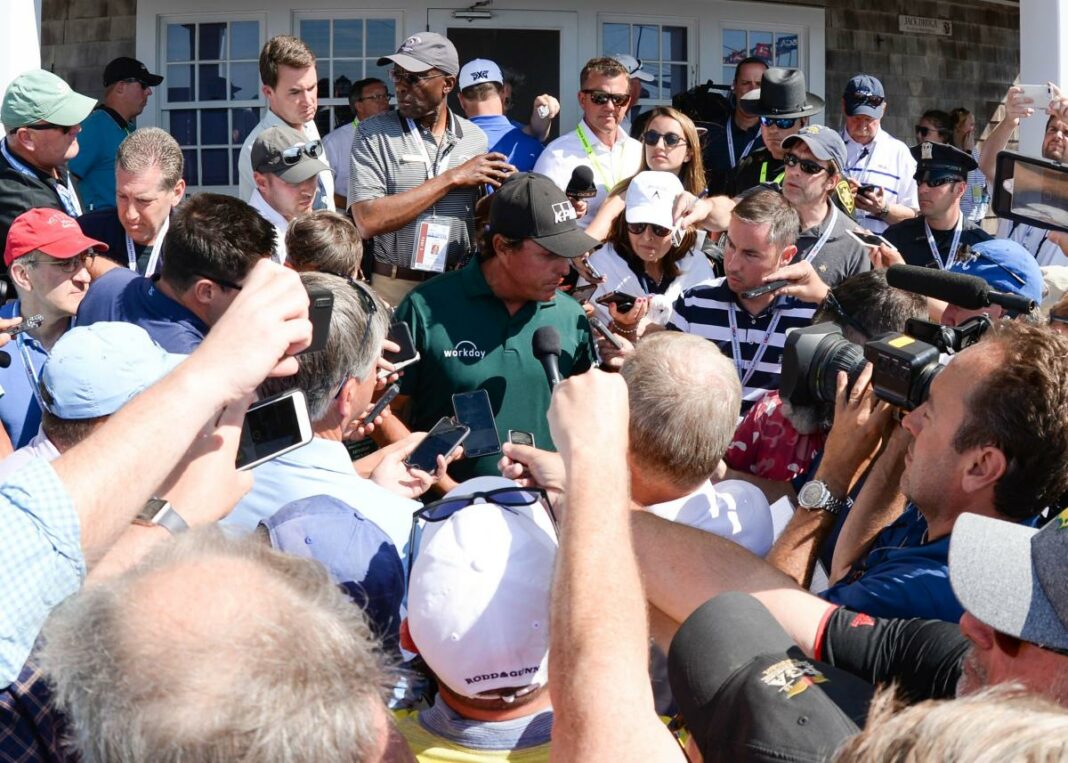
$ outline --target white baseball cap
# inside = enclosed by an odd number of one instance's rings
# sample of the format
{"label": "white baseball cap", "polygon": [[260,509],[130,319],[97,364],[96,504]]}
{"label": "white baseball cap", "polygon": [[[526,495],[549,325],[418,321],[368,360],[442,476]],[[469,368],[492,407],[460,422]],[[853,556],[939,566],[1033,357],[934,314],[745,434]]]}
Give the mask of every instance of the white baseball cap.
{"label": "white baseball cap", "polygon": [[461,91],[471,86],[490,82],[494,82],[503,85],[504,81],[500,67],[493,61],[486,59],[473,59],[462,67],[459,74],[459,87]]}
{"label": "white baseball cap", "polygon": [[627,190],[625,218],[627,223],[649,223],[666,228],[675,228],[672,212],[675,200],[684,190],[679,178],[674,173],[659,171],[643,171],[634,176]]}
{"label": "white baseball cap", "polygon": [[[417,650],[438,679],[454,693],[465,697],[492,696],[502,690],[543,686],[548,679],[550,588],[558,541],[546,526],[547,515],[539,504],[506,508],[490,503],[476,503],[460,510],[443,521],[426,523],[413,560],[408,592],[408,632]],[[513,481],[498,477],[480,477],[461,484],[447,495],[446,499],[504,487],[518,488]]]}

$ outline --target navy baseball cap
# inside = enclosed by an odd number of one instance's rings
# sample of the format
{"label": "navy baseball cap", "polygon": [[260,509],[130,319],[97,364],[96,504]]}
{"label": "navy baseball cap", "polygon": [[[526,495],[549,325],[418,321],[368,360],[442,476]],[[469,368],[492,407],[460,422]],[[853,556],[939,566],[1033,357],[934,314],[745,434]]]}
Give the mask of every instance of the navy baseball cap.
{"label": "navy baseball cap", "polygon": [[277,513],[259,523],[267,530],[272,547],[289,554],[318,561],[325,566],[331,577],[366,613],[376,634],[391,646],[398,643],[401,604],[405,593],[405,572],[396,546],[378,525],[340,499],[326,495],[316,495],[286,504]]}
{"label": "navy baseball cap", "polygon": [[847,84],[843,95],[846,114],[850,116],[862,115],[880,119],[885,112],[885,91],[881,82],[871,75],[860,74],[851,78]]}

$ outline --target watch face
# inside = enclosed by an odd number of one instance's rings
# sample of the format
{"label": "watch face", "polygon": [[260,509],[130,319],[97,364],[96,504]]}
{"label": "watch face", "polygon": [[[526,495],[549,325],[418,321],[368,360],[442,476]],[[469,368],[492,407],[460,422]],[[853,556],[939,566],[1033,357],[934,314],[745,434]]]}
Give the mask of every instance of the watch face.
{"label": "watch face", "polygon": [[141,512],[139,513],[138,518],[147,522],[152,522],[160,511],[167,505],[167,501],[159,498],[150,498],[145,504]]}
{"label": "watch face", "polygon": [[805,484],[798,495],[799,502],[802,506],[811,507],[815,507],[820,506],[824,499],[825,491],[825,487],[821,483],[812,481]]}

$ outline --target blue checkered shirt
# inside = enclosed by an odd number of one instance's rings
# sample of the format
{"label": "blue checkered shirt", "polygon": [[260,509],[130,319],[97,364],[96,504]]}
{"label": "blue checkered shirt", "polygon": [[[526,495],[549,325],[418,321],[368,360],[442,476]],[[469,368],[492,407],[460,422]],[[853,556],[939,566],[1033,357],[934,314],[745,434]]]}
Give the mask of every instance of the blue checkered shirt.
{"label": "blue checkered shirt", "polygon": [[80,525],[71,497],[49,463],[35,459],[20,469],[0,486],[0,625],[0,687],[6,687],[18,677],[46,618],[53,608],[80,588],[86,569],[80,541]]}

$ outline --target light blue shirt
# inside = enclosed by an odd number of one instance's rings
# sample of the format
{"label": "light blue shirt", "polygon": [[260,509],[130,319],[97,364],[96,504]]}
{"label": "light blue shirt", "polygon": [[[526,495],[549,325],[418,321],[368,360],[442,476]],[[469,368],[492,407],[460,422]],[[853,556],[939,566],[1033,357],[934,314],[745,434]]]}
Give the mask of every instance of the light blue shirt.
{"label": "light blue shirt", "polygon": [[[49,354],[41,344],[28,333],[24,333],[16,340],[10,342],[4,349],[11,359],[10,366],[0,369],[0,385],[4,393],[0,400],[0,419],[15,449],[25,446],[38,432],[41,420],[41,410],[31,386],[31,379],[38,379],[43,365]],[[0,307],[0,317],[11,318],[21,315],[20,304],[17,300]],[[24,348],[33,368],[27,370],[20,347]]]}
{"label": "light blue shirt", "polygon": [[6,687],[18,677],[45,620],[53,608],[79,589],[86,573],[86,566],[81,547],[79,519],[70,496],[50,464],[41,460],[32,460],[0,486],[0,576],[0,686]]}
{"label": "light blue shirt", "polygon": [[405,563],[407,559],[407,544],[413,513],[422,506],[416,501],[398,496],[357,474],[344,444],[315,436],[307,445],[273,459],[253,469],[254,484],[252,489],[221,523],[225,527],[245,533],[253,531],[260,520],[267,518],[292,501],[322,494],[336,497],[355,508],[379,526],[392,540]]}

